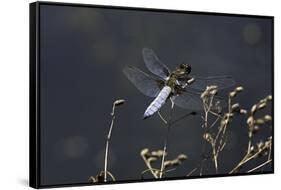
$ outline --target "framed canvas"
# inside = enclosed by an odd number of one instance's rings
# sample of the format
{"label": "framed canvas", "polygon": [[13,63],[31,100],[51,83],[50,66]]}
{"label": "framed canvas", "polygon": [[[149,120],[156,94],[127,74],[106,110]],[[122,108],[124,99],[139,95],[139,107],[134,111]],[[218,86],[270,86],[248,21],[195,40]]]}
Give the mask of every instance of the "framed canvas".
{"label": "framed canvas", "polygon": [[274,51],[273,16],[264,16],[154,9],[44,2],[30,3],[30,186],[36,188],[120,183],[243,175],[274,173],[273,123],[274,115],[273,102],[274,98],[273,71]]}

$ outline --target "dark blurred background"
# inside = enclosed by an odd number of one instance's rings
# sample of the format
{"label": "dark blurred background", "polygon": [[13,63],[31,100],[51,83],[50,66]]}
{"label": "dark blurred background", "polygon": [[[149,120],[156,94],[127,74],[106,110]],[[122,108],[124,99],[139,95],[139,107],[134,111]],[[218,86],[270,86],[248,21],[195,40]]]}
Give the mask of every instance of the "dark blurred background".
{"label": "dark blurred background", "polygon": [[[192,73],[201,76],[229,75],[234,77],[238,85],[242,84],[245,89],[236,100],[244,107],[248,109],[259,100],[272,93],[272,20],[264,17],[246,17],[160,12],[67,6],[51,5],[41,5],[40,12],[40,25],[41,133],[41,179],[42,185],[81,183],[88,182],[89,176],[98,174],[103,168],[105,141],[111,118],[110,114],[113,101],[119,98],[125,99],[127,103],[117,108],[117,117],[112,136],[109,157],[109,170],[114,174],[118,181],[141,179],[141,173],[146,167],[139,154],[142,149],[147,147],[153,150],[162,148],[166,130],[159,118],[155,116],[146,120],[142,120],[142,116],[146,108],[153,99],[142,95],[128,80],[121,71],[127,65],[135,66],[148,73],[144,65],[141,53],[142,48],[149,47],[153,49],[161,60],[171,69],[175,68],[179,63],[185,62],[192,66]],[[188,155],[188,159],[175,171],[167,173],[167,177],[175,177],[184,176],[199,164],[202,158],[202,119],[198,115],[184,119],[173,127],[170,133],[167,159],[171,159],[182,153]],[[235,166],[242,157],[247,145],[247,131],[245,118],[237,116],[229,129],[227,146],[221,154],[219,173],[224,174]],[[270,133],[265,130],[257,134],[258,139],[265,139]],[[181,115],[189,111],[176,108],[176,114]],[[272,167],[268,165],[263,171],[271,171]],[[261,162],[249,164],[249,169]],[[145,178],[153,177],[146,174]],[[225,95],[229,90],[221,94]]]}

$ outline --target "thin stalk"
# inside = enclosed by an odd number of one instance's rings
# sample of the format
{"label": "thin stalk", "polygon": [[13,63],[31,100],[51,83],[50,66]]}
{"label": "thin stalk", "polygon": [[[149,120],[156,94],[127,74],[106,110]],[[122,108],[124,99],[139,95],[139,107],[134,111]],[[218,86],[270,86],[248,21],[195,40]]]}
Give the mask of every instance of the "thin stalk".
{"label": "thin stalk", "polygon": [[172,112],[174,107],[174,103],[171,99],[171,107],[169,117],[167,124],[167,128],[166,135],[164,143],[163,152],[161,164],[161,167],[159,177],[161,179],[163,175],[164,168],[165,158],[167,150],[168,141],[169,133],[171,124]]}
{"label": "thin stalk", "polygon": [[113,105],[113,112],[111,113],[112,117],[112,118],[108,134],[106,140],[105,156],[104,167],[104,182],[107,182],[107,176],[108,170],[107,172],[108,164],[108,156],[109,146],[111,135],[111,134],[113,127],[115,119],[115,113],[114,111],[115,105]]}
{"label": "thin stalk", "polygon": [[[259,151],[252,155],[247,153],[241,161],[228,173],[230,174],[235,173],[238,168],[239,168],[251,160],[255,158],[263,151],[267,148],[269,147],[265,147],[259,150]],[[270,145],[271,147],[271,144]]]}
{"label": "thin stalk", "polygon": [[247,171],[247,173],[250,173],[260,168],[261,168],[266,165],[270,163],[271,163],[272,159],[268,160],[267,161],[252,169]]}
{"label": "thin stalk", "polygon": [[[206,147],[206,143],[207,142],[203,141],[203,144],[201,152],[202,153],[202,157],[203,157],[200,163],[200,170],[199,175],[202,176],[204,168],[204,165],[206,160],[205,155]],[[205,134],[207,130],[205,127],[204,130],[204,134]]]}
{"label": "thin stalk", "polygon": [[190,176],[199,168],[195,168],[189,172],[186,176]]}
{"label": "thin stalk", "polygon": [[141,155],[141,156],[143,159],[145,163],[148,168],[148,169],[144,171],[148,171],[147,170],[151,172],[151,173],[154,177],[155,178],[157,179],[158,177],[154,171],[156,169],[152,168],[152,167],[150,163],[151,162],[148,162],[146,158],[144,157],[146,156]]}
{"label": "thin stalk", "polygon": [[215,145],[216,144],[212,145],[213,156],[214,166],[215,164],[216,175],[218,172],[218,156]]}
{"label": "thin stalk", "polygon": [[115,110],[116,106],[122,105],[125,101],[126,100],[120,99],[118,100],[117,100],[113,103],[112,110],[111,114],[112,118],[106,140],[105,152],[104,169],[104,182],[107,182],[107,174],[109,173],[108,170],[108,155],[109,147],[111,136],[112,130],[114,125],[115,117]]}
{"label": "thin stalk", "polygon": [[[213,98],[212,96],[209,102],[205,102],[203,99],[203,107],[205,115],[203,116],[202,117],[204,121],[203,127],[204,129],[204,133],[202,134],[206,134],[208,130],[208,115],[210,111],[211,113],[211,108],[213,100]],[[203,172],[206,159],[205,159],[206,143],[207,142],[203,141],[202,152],[203,157],[200,164],[200,171],[199,175],[202,176]]]}
{"label": "thin stalk", "polygon": [[160,112],[159,110],[158,112],[157,112],[161,120],[166,124],[168,123],[165,119]]}

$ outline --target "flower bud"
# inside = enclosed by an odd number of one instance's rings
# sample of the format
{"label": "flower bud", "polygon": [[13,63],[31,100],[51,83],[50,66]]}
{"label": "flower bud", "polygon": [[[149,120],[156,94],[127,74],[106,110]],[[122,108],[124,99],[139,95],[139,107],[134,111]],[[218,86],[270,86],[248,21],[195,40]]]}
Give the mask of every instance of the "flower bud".
{"label": "flower bud", "polygon": [[116,106],[117,106],[121,105],[125,103],[125,100],[123,99],[119,99],[115,101],[114,104]]}
{"label": "flower bud", "polygon": [[236,90],[234,91],[239,92],[243,91],[243,87],[241,86],[239,86],[234,89]]}

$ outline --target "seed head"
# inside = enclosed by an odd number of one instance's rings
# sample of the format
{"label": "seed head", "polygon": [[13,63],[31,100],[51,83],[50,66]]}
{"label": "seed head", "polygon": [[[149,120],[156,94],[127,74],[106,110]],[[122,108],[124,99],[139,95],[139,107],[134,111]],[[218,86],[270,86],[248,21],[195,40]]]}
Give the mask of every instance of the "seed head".
{"label": "seed head", "polygon": [[239,86],[235,88],[236,93],[237,92],[240,92],[244,90],[242,86]]}
{"label": "seed head", "polygon": [[266,122],[262,119],[257,119],[253,122],[256,122],[254,123],[258,125],[262,125]]}
{"label": "seed head", "polygon": [[179,154],[177,158],[181,161],[186,160],[188,157],[184,154],[180,154],[180,156]]}
{"label": "seed head", "polygon": [[265,122],[266,120],[267,122],[272,120],[272,117],[269,115],[265,115],[264,118]]}
{"label": "seed head", "polygon": [[259,104],[258,109],[262,109],[266,107],[266,103],[261,103],[263,104]]}
{"label": "seed head", "polygon": [[115,101],[114,104],[116,106],[117,106],[121,105],[125,103],[125,100],[123,99],[119,99]]}
{"label": "seed head", "polygon": [[181,163],[181,161],[177,159],[175,159],[171,161],[171,165],[174,166],[180,165]]}
{"label": "seed head", "polygon": [[172,164],[173,163],[169,160],[168,160],[164,162],[164,166],[167,167],[171,166]]}
{"label": "seed head", "polygon": [[143,156],[145,156],[149,154],[149,149],[148,148],[144,148],[141,152],[140,154]]}
{"label": "seed head", "polygon": [[237,104],[233,104],[231,107],[232,111],[234,112],[238,112],[240,110],[240,106],[239,103],[235,103]]}
{"label": "seed head", "polygon": [[253,113],[255,113],[257,109],[257,105],[256,104],[252,106],[251,111]]}
{"label": "seed head", "polygon": [[233,98],[234,97],[237,95],[236,91],[233,91],[229,93],[229,96]]}
{"label": "seed head", "polygon": [[254,119],[251,115],[247,120],[247,124],[249,125],[253,125],[254,121]]}
{"label": "seed head", "polygon": [[213,142],[213,138],[211,134],[209,133],[205,133],[203,136],[203,137],[207,142],[212,143]]}
{"label": "seed head", "polygon": [[270,101],[272,100],[272,95],[269,95],[265,98]]}
{"label": "seed head", "polygon": [[247,114],[247,110],[243,109],[240,109],[240,114]]}
{"label": "seed head", "polygon": [[163,156],[164,152],[163,150],[159,150],[155,151],[152,151],[151,154],[152,156],[161,157]]}
{"label": "seed head", "polygon": [[158,159],[155,157],[150,157],[146,160],[150,163],[156,161]]}

